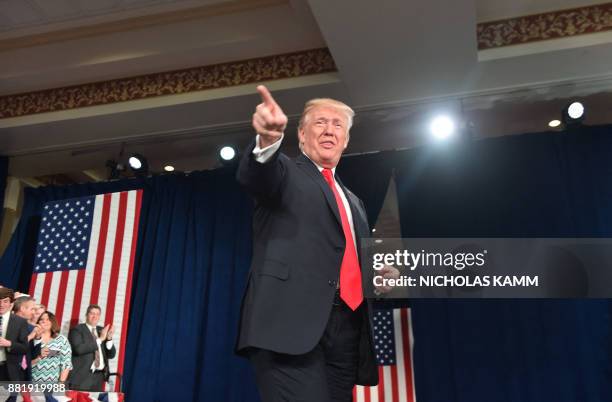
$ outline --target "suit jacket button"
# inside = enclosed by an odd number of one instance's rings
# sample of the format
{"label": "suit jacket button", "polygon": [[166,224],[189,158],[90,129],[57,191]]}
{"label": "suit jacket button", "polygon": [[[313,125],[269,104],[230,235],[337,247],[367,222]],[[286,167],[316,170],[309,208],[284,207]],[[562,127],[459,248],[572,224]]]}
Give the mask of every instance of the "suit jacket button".
{"label": "suit jacket button", "polygon": [[336,287],[337,283],[335,280],[329,280],[328,283],[330,287]]}

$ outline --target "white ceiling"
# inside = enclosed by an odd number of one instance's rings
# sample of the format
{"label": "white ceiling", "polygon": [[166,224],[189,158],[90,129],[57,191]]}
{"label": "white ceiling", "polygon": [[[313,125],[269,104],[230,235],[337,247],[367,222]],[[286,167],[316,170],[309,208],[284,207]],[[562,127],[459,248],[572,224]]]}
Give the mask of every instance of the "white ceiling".
{"label": "white ceiling", "polygon": [[0,38],[23,36],[27,34],[56,31],[62,29],[109,21],[114,21],[124,18],[142,16],[191,8],[206,5],[229,3],[227,0],[91,0],[0,0]]}
{"label": "white ceiling", "polygon": [[[64,0],[55,16],[30,10],[18,23],[13,7],[19,2],[33,6],[46,1],[0,1],[0,45],[25,43],[26,30],[47,29],[55,24],[69,24],[73,28],[95,17],[101,25],[137,15],[140,22],[160,13],[199,10],[201,17],[99,34],[78,36],[80,31],[72,31],[72,40],[57,40],[37,46],[14,46],[0,53],[0,95],[252,58],[328,46],[337,66],[338,73],[270,83],[283,109],[295,119],[306,99],[322,95],[336,97],[352,104],[359,111],[350,152],[413,146],[424,141],[423,128],[428,115],[446,110],[473,122],[478,137],[543,130],[549,118],[553,118],[569,96],[580,96],[592,102],[589,123],[610,123],[612,76],[612,41],[593,41],[560,50],[552,46],[527,54],[508,54],[485,61],[479,59],[475,34],[477,22],[583,5],[585,1],[574,1],[416,0],[309,0],[247,0],[227,2],[197,1],[102,1],[95,10],[82,7],[88,1]],[[20,177],[101,168],[106,159],[117,156],[123,142],[127,151],[146,152],[154,168],[172,160],[183,170],[201,169],[212,165],[217,147],[226,140],[244,145],[252,136],[248,122],[257,98],[252,85],[198,93],[186,100],[177,96],[143,102],[131,102],[9,119],[0,119],[0,152],[11,155],[10,173]],[[16,25],[7,30],[2,17],[8,15]],[[53,38],[54,27],[45,39]],[[207,15],[207,7],[217,7]]]}

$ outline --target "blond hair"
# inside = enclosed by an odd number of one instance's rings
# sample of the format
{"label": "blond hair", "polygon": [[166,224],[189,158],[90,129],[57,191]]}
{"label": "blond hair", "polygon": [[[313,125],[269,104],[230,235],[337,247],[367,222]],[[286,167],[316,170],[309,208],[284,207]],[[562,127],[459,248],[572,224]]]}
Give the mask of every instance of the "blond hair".
{"label": "blond hair", "polygon": [[347,132],[351,127],[353,122],[353,118],[355,113],[351,107],[340,101],[329,98],[317,98],[310,100],[306,103],[299,122],[298,130],[302,129],[308,115],[314,108],[323,106],[333,108],[345,114],[347,118],[348,123]]}

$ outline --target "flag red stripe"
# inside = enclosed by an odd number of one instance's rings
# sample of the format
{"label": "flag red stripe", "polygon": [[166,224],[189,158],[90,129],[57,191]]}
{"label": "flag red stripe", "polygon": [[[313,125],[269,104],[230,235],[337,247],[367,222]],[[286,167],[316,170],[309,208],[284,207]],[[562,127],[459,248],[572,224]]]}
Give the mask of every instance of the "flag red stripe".
{"label": "flag red stripe", "polygon": [[105,325],[113,323],[115,307],[115,302],[118,280],[122,254],[125,225],[126,212],[127,208],[127,192],[121,192],[120,195],[117,228],[115,238],[113,257],[111,267],[111,273],[106,307],[105,312]]}
{"label": "flag red stripe", "polygon": [[404,360],[404,364],[406,388],[408,394],[407,397],[408,402],[414,402],[413,394],[414,396],[414,389],[412,367],[412,360],[409,337],[410,333],[410,329],[408,319],[408,310],[404,308],[400,310],[401,320],[402,336],[402,340]]}
{"label": "flag red stripe", "polygon": [[354,385],[352,393],[353,395],[353,401],[356,402],[357,400],[357,387],[355,386]]}
{"label": "flag red stripe", "polygon": [[378,366],[379,383],[378,384],[378,398],[379,402],[384,402],[385,398],[385,393],[384,386],[385,388],[384,379],[384,370],[382,366]]}
{"label": "flag red stripe", "polygon": [[[123,316],[121,334],[121,346],[119,351],[117,371],[123,374],[123,369],[125,354],[126,339],[128,323],[132,283],[133,268],[135,259],[138,233],[140,213],[141,212],[142,194],[142,190],[138,190],[136,194],[135,212],[134,217],[132,243],[131,247],[130,262],[126,287],[126,293],[123,311]],[[120,392],[118,380],[115,385],[115,391]]]}
{"label": "flag red stripe", "polygon": [[[57,301],[55,309],[55,313],[57,321],[61,326],[65,300],[66,294],[67,285],[70,271],[65,270],[61,272],[60,284],[58,289],[59,295],[58,293]],[[58,271],[54,274],[60,274]]]}
{"label": "flag red stripe", "polygon": [[47,309],[51,308],[48,305],[49,298],[51,283],[52,285],[53,274],[48,272],[45,276],[42,294],[41,299],[41,304],[43,304]]}
{"label": "flag red stripe", "polygon": [[38,274],[34,273],[32,276],[30,284],[29,293],[30,296],[33,297],[35,296],[35,290],[37,279]]}
{"label": "flag red stripe", "polygon": [[367,402],[371,402],[371,387],[367,386],[369,387],[364,387],[364,401]]}
{"label": "flag red stripe", "polygon": [[78,324],[81,304],[82,300],[83,287],[85,278],[85,274],[86,270],[84,269],[80,269],[77,274],[77,278],[75,287],[75,291],[70,319],[70,327],[74,326]]}
{"label": "flag red stripe", "polygon": [[97,304],[99,295],[100,281],[102,273],[106,243],[108,232],[109,218],[110,214],[111,194],[104,194],[103,199],[103,205],[101,221],[99,233],[98,250],[97,248],[96,260],[89,304]]}
{"label": "flag red stripe", "polygon": [[392,381],[391,388],[392,400],[395,401],[399,401],[399,391],[398,378],[397,367],[396,365],[392,365],[391,367],[390,365],[391,377],[391,383]]}

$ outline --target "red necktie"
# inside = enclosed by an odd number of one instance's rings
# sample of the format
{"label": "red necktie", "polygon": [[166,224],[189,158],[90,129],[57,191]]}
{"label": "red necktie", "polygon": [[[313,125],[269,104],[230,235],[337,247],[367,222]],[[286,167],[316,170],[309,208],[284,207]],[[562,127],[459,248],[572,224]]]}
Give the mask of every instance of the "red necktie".
{"label": "red necktie", "polygon": [[346,243],[345,251],[340,269],[340,297],[352,310],[356,310],[363,300],[361,273],[351,229],[346,211],[340,195],[336,187],[331,169],[323,169],[322,174],[333,192],[339,211]]}

